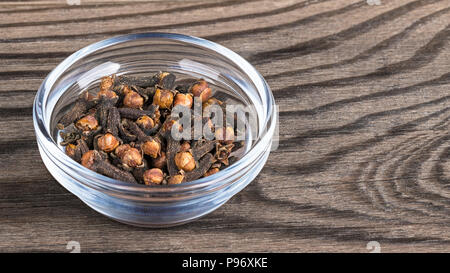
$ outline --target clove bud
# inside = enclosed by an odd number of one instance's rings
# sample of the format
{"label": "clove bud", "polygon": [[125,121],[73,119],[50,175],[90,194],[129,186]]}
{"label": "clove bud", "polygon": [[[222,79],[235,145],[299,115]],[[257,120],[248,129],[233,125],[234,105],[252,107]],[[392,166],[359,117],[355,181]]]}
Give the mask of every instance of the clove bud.
{"label": "clove bud", "polygon": [[123,102],[124,106],[131,108],[139,109],[143,107],[144,101],[143,97],[138,94],[137,92],[131,91],[125,95]]}
{"label": "clove bud", "polygon": [[151,163],[152,166],[156,168],[163,169],[166,165],[167,157],[166,159],[166,154],[165,152],[161,152],[159,156],[155,158],[152,158]]}
{"label": "clove bud", "polygon": [[157,158],[160,153],[161,149],[161,144],[157,141],[155,139],[151,139],[144,142],[141,147],[144,153],[144,154],[148,155],[153,158]]}
{"label": "clove bud", "polygon": [[142,164],[142,156],[141,152],[137,149],[133,147],[132,147],[128,144],[124,144],[119,146],[115,149],[115,153],[120,159],[123,164],[131,168],[139,166]]}
{"label": "clove bud", "polygon": [[174,106],[179,105],[189,108],[191,108],[193,104],[193,98],[191,94],[187,94],[179,93],[175,96],[174,105]]}
{"label": "clove bud", "polygon": [[143,176],[143,180],[146,185],[157,184],[161,184],[164,178],[164,175],[161,169],[157,168],[153,168],[144,172]]}
{"label": "clove bud", "polygon": [[181,170],[187,171],[192,171],[196,166],[194,158],[190,152],[180,152],[175,155],[175,163],[177,167]]}
{"label": "clove bud", "polygon": [[205,80],[201,79],[195,83],[191,88],[190,91],[195,97],[199,97],[203,103],[204,102],[207,101],[211,96],[212,92],[211,88],[209,88],[208,84]]}
{"label": "clove bud", "polygon": [[77,128],[83,131],[90,131],[95,130],[98,126],[98,122],[96,118],[92,115],[88,115],[78,120],[75,125]]}
{"label": "clove bud", "polygon": [[155,93],[153,97],[153,104],[159,106],[159,108],[164,109],[169,109],[172,105],[174,97],[174,95],[172,91],[164,89],[158,89],[160,88],[156,89]]}
{"label": "clove bud", "polygon": [[99,152],[94,150],[90,150],[84,154],[81,160],[81,164],[85,167],[89,169],[100,173],[106,176],[119,180],[130,182],[136,182],[135,178],[131,174],[116,167],[103,159]]}
{"label": "clove bud", "polygon": [[168,183],[169,184],[178,184],[182,183],[185,177],[181,174],[176,174],[178,175],[175,175],[169,178]]}
{"label": "clove bud", "polygon": [[115,136],[110,133],[108,133],[98,138],[97,142],[98,148],[108,153],[111,152],[117,148],[118,145],[119,147],[119,142]]}

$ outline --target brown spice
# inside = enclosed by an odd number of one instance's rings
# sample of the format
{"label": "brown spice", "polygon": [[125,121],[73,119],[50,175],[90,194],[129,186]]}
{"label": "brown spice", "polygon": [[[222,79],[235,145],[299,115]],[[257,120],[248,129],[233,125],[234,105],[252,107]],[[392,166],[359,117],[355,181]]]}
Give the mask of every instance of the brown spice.
{"label": "brown spice", "polygon": [[157,184],[161,184],[164,178],[164,175],[161,169],[157,168],[153,168],[144,172],[143,177],[144,182],[146,185]]}
{"label": "brown spice", "polygon": [[144,101],[143,97],[140,96],[137,92],[131,91],[126,94],[123,101],[124,106],[131,108],[134,108],[139,109],[143,107]]}
{"label": "brown spice", "polygon": [[175,155],[175,163],[177,167],[181,170],[186,171],[192,171],[196,166],[194,158],[190,152],[180,152]]}
{"label": "brown spice", "polygon": [[98,127],[98,122],[96,118],[92,115],[87,115],[76,122],[76,127],[81,130],[85,131],[89,131],[94,130]]}
{"label": "brown spice", "polygon": [[153,158],[157,158],[160,153],[161,149],[161,144],[157,141],[154,139],[153,139],[145,141],[142,145],[142,149],[144,153],[144,154],[148,155]]}
{"label": "brown spice", "polygon": [[110,99],[114,99],[114,98],[118,97],[116,93],[115,92],[108,89],[104,90],[102,90],[97,94],[97,98],[100,99],[101,97],[105,97]]}
{"label": "brown spice", "polygon": [[151,160],[151,165],[156,168],[162,169],[165,168],[167,159],[166,157],[166,153],[165,152],[161,152],[159,156]]}
{"label": "brown spice", "polygon": [[122,163],[129,167],[136,167],[141,165],[142,163],[142,156],[141,152],[137,149],[127,144],[125,144],[117,147],[115,151],[116,154],[120,159]]}
{"label": "brown spice", "polygon": [[[225,104],[212,96],[212,90],[204,79],[186,79],[175,83],[175,75],[168,72],[160,72],[152,76],[138,77],[123,75],[118,76],[112,75],[101,79],[96,97],[87,92],[83,92],[68,112],[62,117],[57,126],[61,131],[62,143],[67,155],[87,168],[109,177],[124,181],[149,185],[170,184],[178,184],[198,179],[218,172],[238,159],[231,152],[236,149],[234,128],[228,125],[224,116],[225,126],[214,131],[212,120],[204,114],[211,105],[218,105],[224,109]],[[183,132],[180,120],[171,116],[173,106],[192,108],[195,96],[202,101],[203,110],[199,113],[192,109],[191,122],[201,122],[203,126],[209,126],[213,139],[197,138],[191,128],[191,135],[194,139],[175,140],[172,135],[172,129]]]}
{"label": "brown spice", "polygon": [[68,144],[65,149],[66,154],[71,157],[73,158],[75,155],[76,145],[72,144]]}
{"label": "brown spice", "polygon": [[176,174],[178,175],[175,175],[169,178],[168,183],[169,184],[179,184],[183,182],[185,177],[181,174]]}
{"label": "brown spice", "polygon": [[146,115],[144,115],[142,116],[136,120],[136,124],[140,126],[143,130],[148,130],[152,129],[155,125],[153,119]]}
{"label": "brown spice", "polygon": [[57,126],[61,129],[71,124],[72,123],[76,120],[82,117],[86,112],[88,110],[96,104],[97,102],[90,99],[90,94],[87,92],[83,92],[80,96],[76,101],[74,105],[60,120]]}
{"label": "brown spice", "polygon": [[174,105],[174,106],[179,105],[189,108],[191,108],[193,104],[193,98],[191,94],[186,94],[180,93],[175,96]]}
{"label": "brown spice", "polygon": [[115,136],[109,133],[108,133],[98,138],[97,142],[98,148],[104,151],[105,152],[111,152],[116,149],[119,144],[119,142]]}
{"label": "brown spice", "polygon": [[207,171],[204,175],[204,177],[206,177],[216,173],[220,171],[220,169],[216,167],[214,168],[212,168]]}
{"label": "brown spice", "polygon": [[188,181],[192,181],[197,179],[203,176],[210,168],[215,159],[214,160],[214,156],[210,153],[208,153],[203,157],[201,158],[199,162],[198,167],[191,171],[185,173],[185,180]]}
{"label": "brown spice", "polygon": [[157,88],[159,89],[156,89],[153,99],[153,104],[159,106],[159,108],[163,109],[167,109],[171,107],[173,102],[174,96],[173,92],[169,90],[161,89]]}
{"label": "brown spice", "polygon": [[225,128],[220,128],[216,129],[215,134],[215,138],[223,143],[225,143],[229,144],[233,142],[235,138],[234,131],[235,130],[231,127],[229,126]]}
{"label": "brown spice", "polygon": [[103,92],[110,91],[114,84],[114,80],[112,76],[106,76],[108,77],[104,77],[101,79],[100,88],[100,93]]}
{"label": "brown spice", "polygon": [[209,88],[208,84],[205,80],[201,79],[191,87],[190,91],[195,97],[199,97],[203,103],[204,102],[207,101],[211,96],[212,92],[211,88]]}

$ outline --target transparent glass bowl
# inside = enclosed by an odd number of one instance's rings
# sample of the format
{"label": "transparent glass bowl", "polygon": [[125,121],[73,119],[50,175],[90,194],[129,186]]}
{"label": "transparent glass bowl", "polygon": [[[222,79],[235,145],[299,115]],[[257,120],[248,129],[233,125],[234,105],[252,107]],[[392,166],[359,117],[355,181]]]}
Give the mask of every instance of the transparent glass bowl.
{"label": "transparent glass bowl", "polygon": [[[58,182],[92,208],[100,213],[118,221],[133,225],[148,227],[162,227],[182,224],[194,220],[215,210],[250,183],[262,169],[270,152],[277,117],[273,96],[268,85],[259,73],[244,59],[230,50],[210,41],[190,36],[164,33],[144,33],[115,37],[92,44],[74,53],[57,66],[44,80],[37,93],[33,108],[33,119],[39,150],[43,161],[49,171]],[[101,77],[113,74],[147,75],[159,71],[168,71],[176,73],[179,78],[188,77],[204,78],[211,83],[218,96],[225,95],[252,109],[256,119],[251,123],[244,155],[236,162],[227,168],[213,175],[190,182],[174,185],[164,185],[152,187],[118,181],[91,171],[69,158],[58,144],[58,135],[56,123],[67,108],[79,95],[82,91],[98,86]]]}

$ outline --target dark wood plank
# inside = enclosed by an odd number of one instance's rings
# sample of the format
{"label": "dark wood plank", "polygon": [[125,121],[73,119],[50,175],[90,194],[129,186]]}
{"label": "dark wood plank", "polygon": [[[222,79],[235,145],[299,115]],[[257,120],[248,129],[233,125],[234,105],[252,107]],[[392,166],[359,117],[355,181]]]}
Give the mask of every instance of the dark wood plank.
{"label": "dark wood plank", "polygon": [[[80,7],[42,1],[19,2],[11,1],[0,5],[0,156],[3,160],[0,183],[0,251],[66,251],[67,241],[80,241],[82,252],[137,251],[211,251],[264,251],[303,252],[307,251],[368,252],[366,246],[369,241],[379,241],[382,252],[419,252],[450,251],[450,188],[450,73],[450,3],[445,0],[384,0],[379,7],[360,0],[235,1],[133,2],[82,1]],[[114,222],[96,213],[59,185],[46,170],[38,154],[31,118],[32,105],[35,93],[43,79],[59,62],[76,50],[91,43],[115,35],[146,31],[171,31],[199,36],[221,43],[245,57],[262,73],[270,85],[280,109],[280,140],[278,149],[272,152],[265,167],[255,181],[221,208],[196,222],[174,228],[153,230],[132,227]]]}

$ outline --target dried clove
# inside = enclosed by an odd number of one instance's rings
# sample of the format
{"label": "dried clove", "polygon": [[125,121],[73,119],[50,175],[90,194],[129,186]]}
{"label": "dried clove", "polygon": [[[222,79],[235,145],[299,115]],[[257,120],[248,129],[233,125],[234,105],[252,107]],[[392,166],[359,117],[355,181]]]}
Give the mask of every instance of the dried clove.
{"label": "dried clove", "polygon": [[164,89],[173,89],[175,83],[176,77],[174,74],[167,72],[160,72],[157,74],[158,82],[158,86],[159,86]]}
{"label": "dried clove", "polygon": [[75,144],[68,144],[66,147],[66,154],[68,154],[71,158],[80,163],[82,155],[88,151],[90,149],[89,148],[85,141],[81,139],[79,139],[78,138],[76,146]]}
{"label": "dried clove", "polygon": [[63,129],[64,127],[69,125],[75,121],[76,120],[82,117],[87,111],[89,109],[95,105],[96,103],[97,102],[92,99],[91,98],[89,92],[85,91],[80,96],[75,102],[74,106],[61,118],[58,125],[59,129]]}
{"label": "dried clove", "polygon": [[177,81],[176,81],[175,85],[176,84],[175,90],[176,90],[181,93],[188,93],[190,89],[197,81],[197,79],[187,78],[189,79],[184,79]]}
{"label": "dried clove", "polygon": [[94,150],[90,150],[84,154],[81,160],[81,164],[86,167],[92,170],[100,173],[104,175],[115,179],[124,181],[129,182],[136,182],[136,181],[133,175],[116,167],[108,162],[102,157],[98,151]]}
{"label": "dried clove", "polygon": [[94,130],[98,128],[98,122],[96,118],[92,115],[87,115],[82,118],[78,120],[75,124],[75,125],[79,130],[84,131],[90,131]]}
{"label": "dried clove", "polygon": [[143,162],[143,164],[134,168],[133,167],[132,173],[136,180],[141,184],[145,184],[144,179],[144,173],[149,169],[149,165],[147,160],[144,157]]}
{"label": "dried clove", "polygon": [[227,166],[229,165],[229,163],[228,159],[231,153],[234,146],[234,144],[223,144],[219,142],[217,143],[216,144],[216,152],[214,156],[217,161]]}
{"label": "dried clove", "polygon": [[208,153],[214,149],[217,141],[213,140],[210,140],[202,139],[197,141],[196,141],[192,147],[192,153],[195,160],[197,161],[201,158],[207,153]]}
{"label": "dried clove", "polygon": [[82,155],[90,150],[87,144],[83,139],[79,139],[78,141],[77,139],[77,143],[73,159],[78,162],[81,162]]}
{"label": "dried clove", "polygon": [[138,109],[140,109],[143,107],[144,103],[144,98],[138,93],[134,91],[129,91],[125,96],[123,100],[123,105],[126,107]]}
{"label": "dried clove", "polygon": [[191,171],[196,168],[196,164],[195,160],[193,156],[190,152],[183,152],[181,151],[176,154],[174,158],[175,164],[178,168],[179,170],[188,171],[188,172]]}
{"label": "dried clove", "polygon": [[111,134],[117,138],[119,136],[120,116],[118,109],[116,107],[113,107],[109,108],[107,120],[105,129],[105,133],[109,133]]}
{"label": "dried clove", "polygon": [[183,179],[186,181],[192,181],[197,179],[203,176],[210,168],[214,161],[214,156],[210,153],[208,153],[200,159],[198,163],[198,167],[191,171],[184,174],[185,178]]}
{"label": "dried clove", "polygon": [[175,140],[171,137],[170,136],[167,140],[167,148],[166,152],[167,160],[167,167],[169,175],[172,176],[176,175],[178,173],[178,169],[175,163],[175,157],[178,152],[179,152],[180,148],[180,142],[176,140]]}
{"label": "dried clove", "polygon": [[123,166],[127,169],[137,167],[142,165],[143,163],[143,156],[141,151],[136,148],[135,148],[128,144],[122,144],[115,149],[115,154],[120,160]]}
{"label": "dried clove", "polygon": [[156,75],[148,77],[136,77],[123,75],[116,77],[116,79],[114,82],[114,87],[123,86],[138,86],[143,88],[152,87],[156,85],[159,81],[159,79],[158,75]]}
{"label": "dried clove", "polygon": [[221,170],[217,167],[212,167],[203,175],[204,177],[212,175],[220,171]]}
{"label": "dried clove", "polygon": [[212,91],[208,84],[204,79],[201,79],[199,80],[191,86],[190,91],[195,97],[199,97],[203,103],[204,102],[207,101],[211,96],[212,95]]}
{"label": "dried clove", "polygon": [[146,170],[143,175],[143,180],[146,185],[157,184],[161,184],[164,178],[164,175],[161,169],[157,168],[151,168],[153,169]]}
{"label": "dried clove", "polygon": [[116,149],[119,145],[119,140],[113,135],[109,133],[108,133],[104,135],[98,135],[97,142],[96,142],[98,149],[108,153],[111,152]]}
{"label": "dried clove", "polygon": [[103,128],[107,128],[107,123],[109,111],[112,107],[114,107],[119,99],[119,97],[115,96],[111,98],[106,96],[100,96],[99,101],[96,112],[97,119],[99,120],[100,124]]}
{"label": "dried clove", "polygon": [[234,139],[235,139],[234,130],[232,127],[228,126],[225,128],[217,128],[215,131],[215,138],[222,143],[229,144],[233,143]]}
{"label": "dried clove", "polygon": [[150,87],[144,88],[137,86],[134,85],[130,86],[132,90],[133,90],[139,94],[144,100],[144,102],[146,102],[152,99],[155,93],[155,87]]}
{"label": "dried clove", "polygon": [[171,91],[170,90],[157,88],[153,97],[153,103],[154,105],[158,105],[160,109],[170,109],[172,105],[174,97],[174,93]]}
{"label": "dried clove", "polygon": [[[90,169],[106,176],[119,180],[148,185],[178,184],[198,179],[218,172],[239,158],[244,143],[235,141],[235,128],[229,125],[224,117],[224,126],[214,130],[211,117],[207,115],[212,105],[218,105],[223,109],[226,104],[212,96],[212,91],[205,79],[184,79],[176,82],[175,74],[168,72],[159,72],[152,76],[138,77],[124,75],[103,77],[100,82],[97,95],[93,96],[86,91],[75,101],[71,109],[62,117],[57,125],[62,140],[60,144],[65,147],[66,154],[77,162]],[[195,135],[194,127],[184,129],[181,121],[182,115],[178,117],[172,116],[173,106],[186,107],[191,115],[191,124],[201,123],[202,128],[210,128],[210,135]],[[185,134],[180,141],[172,133],[178,131],[182,134],[183,130],[190,130],[190,139]],[[196,96],[202,103],[194,105]],[[203,109],[197,110],[199,104]]]}
{"label": "dried clove", "polygon": [[159,156],[151,159],[151,166],[156,168],[163,169],[166,167],[167,161],[166,154],[165,152],[161,152]]}
{"label": "dried clove", "polygon": [[124,118],[135,120],[143,116],[147,116],[153,119],[156,119],[157,117],[156,115],[159,107],[155,106],[147,110],[143,110],[130,108],[118,108],[121,117]]}
{"label": "dried clove", "polygon": [[193,96],[190,94],[186,94],[180,93],[175,96],[174,105],[174,106],[179,105],[186,107],[189,109],[192,107],[193,103]]}
{"label": "dried clove", "polygon": [[128,130],[126,126],[128,121],[126,119],[122,119],[120,123],[119,121],[118,128],[118,130],[122,139],[127,142],[131,142],[135,141],[137,137]]}
{"label": "dried clove", "polygon": [[72,123],[61,131],[60,130],[60,135],[63,140],[60,144],[63,146],[64,146],[75,143],[78,139],[81,139],[81,131],[75,127],[76,126]]}
{"label": "dried clove", "polygon": [[150,135],[155,133],[158,129],[160,127],[156,125],[153,119],[146,115],[145,115],[143,116],[142,116],[136,120],[136,124],[141,128],[146,135]]}
{"label": "dried clove", "polygon": [[112,88],[114,84],[115,78],[114,74],[113,76],[107,76],[102,78],[100,84],[100,90],[99,94],[101,94],[103,92],[109,92]]}
{"label": "dried clove", "polygon": [[173,176],[168,179],[168,184],[179,184],[183,182],[184,182],[185,178],[183,174],[177,174]]}

